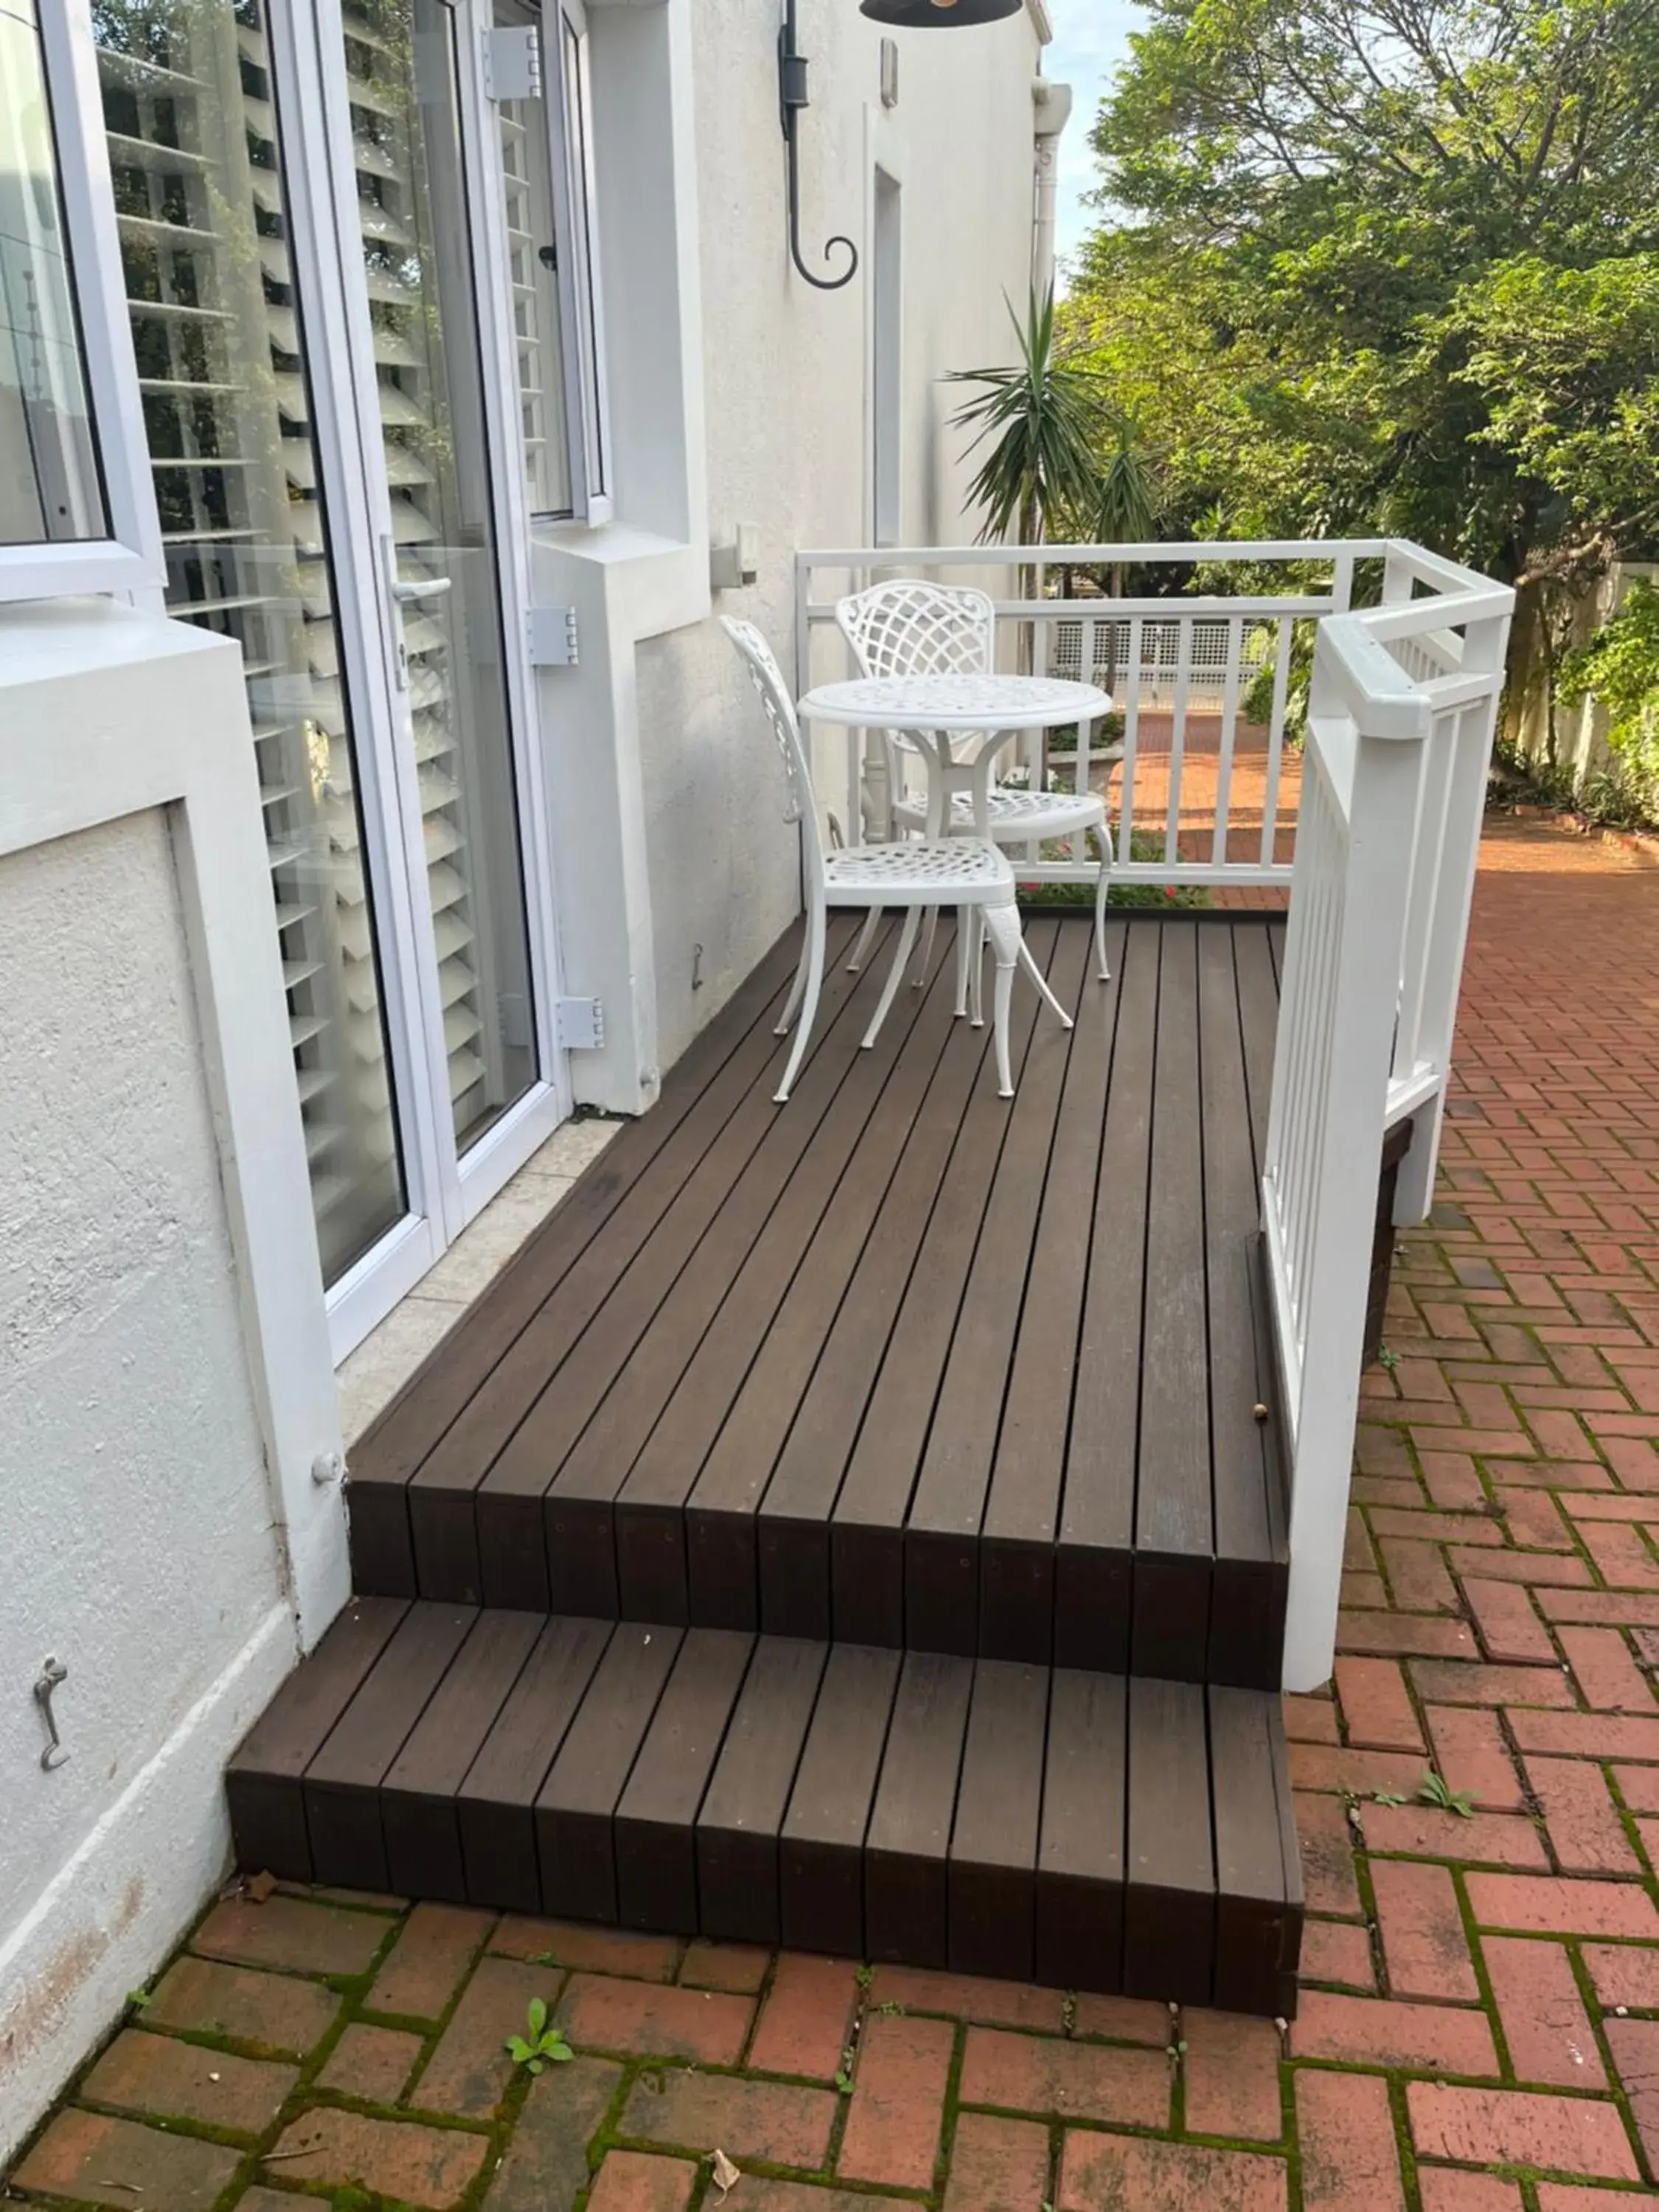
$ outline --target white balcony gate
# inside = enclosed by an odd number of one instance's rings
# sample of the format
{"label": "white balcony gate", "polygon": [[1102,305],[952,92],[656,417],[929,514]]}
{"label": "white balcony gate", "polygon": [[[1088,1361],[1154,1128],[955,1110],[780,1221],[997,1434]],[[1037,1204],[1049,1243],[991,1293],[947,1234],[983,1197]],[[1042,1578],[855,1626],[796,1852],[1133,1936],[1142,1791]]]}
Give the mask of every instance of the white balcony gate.
{"label": "white balcony gate", "polygon": [[[796,572],[796,674],[800,689],[850,672],[834,618],[835,599],[889,574],[922,574],[987,587],[997,604],[999,663],[1097,681],[1111,690],[1122,727],[1084,723],[1070,744],[1039,733],[1024,749],[1026,773],[1059,789],[1109,789],[1120,881],[1288,893],[1290,913],[1261,1197],[1267,1279],[1292,1470],[1285,1686],[1305,1690],[1326,1680],[1332,1664],[1380,1159],[1386,1132],[1409,1119],[1413,1134],[1395,1186],[1395,1224],[1420,1222],[1431,1203],[1486,787],[1514,592],[1402,540],[872,550],[801,552]],[[1053,599],[1044,593],[1056,570],[1197,564],[1260,580],[1288,570],[1286,588],[1137,599]],[[880,834],[887,814],[879,746],[853,733],[843,781],[824,772],[820,783],[848,836]],[[1032,852],[1015,863],[1022,884],[1093,880],[1094,866],[1083,850]],[[1306,729],[1298,744],[1287,725],[1297,646],[1313,642]],[[1378,603],[1354,609],[1356,566],[1381,575]],[[1036,597],[999,594],[1025,571]],[[1267,709],[1255,723],[1242,710],[1252,688]]]}

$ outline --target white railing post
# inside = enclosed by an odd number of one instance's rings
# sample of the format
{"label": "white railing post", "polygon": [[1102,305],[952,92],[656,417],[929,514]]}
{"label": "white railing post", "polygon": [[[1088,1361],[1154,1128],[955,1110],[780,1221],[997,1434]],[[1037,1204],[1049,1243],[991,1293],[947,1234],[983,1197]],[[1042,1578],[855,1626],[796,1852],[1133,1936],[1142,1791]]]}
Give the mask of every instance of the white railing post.
{"label": "white railing post", "polygon": [[[1347,849],[1329,955],[1334,962],[1322,1075],[1308,1103],[1319,1125],[1306,1196],[1313,1220],[1297,1299],[1302,1347],[1295,1413],[1294,1480],[1290,1514],[1290,1574],[1284,1678],[1287,1689],[1311,1689],[1328,1678],[1333,1659],[1372,1239],[1407,892],[1402,856],[1409,848],[1420,762],[1420,741],[1370,735],[1358,732],[1347,808]],[[1275,1166],[1277,1131],[1269,1128],[1269,1175]]]}
{"label": "white railing post", "polygon": [[1507,616],[1470,624],[1464,640],[1463,672],[1490,678],[1488,693],[1457,710],[1439,852],[1439,878],[1425,950],[1417,1028],[1417,1057],[1440,1070],[1439,1085],[1432,1097],[1414,1110],[1412,1143],[1399,1168],[1393,1219],[1401,1225],[1424,1220],[1431,1205],[1490,763],[1510,626]]}
{"label": "white railing post", "polygon": [[1401,556],[1401,548],[1391,544],[1387,550],[1381,593],[1382,605],[1389,605],[1409,602],[1413,596],[1413,580],[1410,571]]}

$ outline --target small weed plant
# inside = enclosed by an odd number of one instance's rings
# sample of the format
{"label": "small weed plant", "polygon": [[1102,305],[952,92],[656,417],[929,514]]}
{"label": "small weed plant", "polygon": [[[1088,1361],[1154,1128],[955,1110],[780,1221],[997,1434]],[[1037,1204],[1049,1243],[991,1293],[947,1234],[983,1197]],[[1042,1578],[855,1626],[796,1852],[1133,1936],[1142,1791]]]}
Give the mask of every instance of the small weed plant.
{"label": "small weed plant", "polygon": [[1474,1809],[1472,1796],[1467,1792],[1452,1790],[1437,1770],[1430,1770],[1425,1775],[1416,1794],[1419,1802],[1467,1819],[1473,1819]]}
{"label": "small weed plant", "polygon": [[548,2008],[544,1999],[532,1999],[527,2008],[527,2035],[510,2034],[504,2045],[516,2067],[523,2067],[532,2076],[541,2074],[546,2063],[564,2063],[574,2057],[561,2027],[549,2025]]}
{"label": "small weed plant", "polygon": [[[1475,1810],[1472,1795],[1464,1791],[1454,1791],[1437,1771],[1429,1770],[1413,1794],[1414,1802],[1452,1813],[1462,1818],[1472,1819]],[[1382,1790],[1372,1794],[1372,1802],[1387,1807],[1401,1807],[1411,1801],[1404,1793]]]}

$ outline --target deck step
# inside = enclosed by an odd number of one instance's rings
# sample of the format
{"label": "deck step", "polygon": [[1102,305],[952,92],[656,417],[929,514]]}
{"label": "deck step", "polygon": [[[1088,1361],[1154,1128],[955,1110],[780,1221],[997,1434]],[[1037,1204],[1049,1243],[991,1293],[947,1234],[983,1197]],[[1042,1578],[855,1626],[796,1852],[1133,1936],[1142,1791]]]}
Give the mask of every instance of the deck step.
{"label": "deck step", "polygon": [[1303,1902],[1278,1697],[1258,1690],[732,1631],[366,1596],[353,1600],[229,1762],[227,1779],[236,1857],[244,1871],[633,1928],[836,1954],[1289,2017],[1294,2010]]}
{"label": "deck step", "polygon": [[354,1588],[372,1594],[567,1613],[845,1641],[1046,1665],[1053,1662],[1270,1690],[1279,1680],[1289,1571],[1281,1520],[1256,1550],[1222,1555],[1138,1549],[1121,1542],[1002,1536],[992,1529],[960,1536],[886,1517],[629,1506],[625,1501],[442,1497],[401,1486],[386,1491],[354,1479],[348,1495],[354,1533],[371,1518],[380,1534],[398,1522],[402,1571],[386,1571],[387,1544],[353,1540]]}
{"label": "deck step", "polygon": [[[773,1104],[793,944],[782,945],[687,1052],[653,1109],[621,1133],[349,1453],[353,1584],[362,1594],[774,1634],[1266,1689],[1280,1681],[1287,1575],[1280,1432],[1254,1276],[1277,994],[1278,926],[1252,916],[1110,923],[1111,981],[1098,979],[1088,919],[1030,918],[1026,941],[1075,1022],[1066,1030],[1022,988],[1013,1019],[1018,1097],[998,1097],[983,1031],[954,1018],[954,963],[941,949],[927,989],[901,992],[873,1048],[861,1049],[886,961],[855,977],[836,958],[809,1055],[786,1111]],[[831,950],[846,954],[854,919],[837,918]]]}

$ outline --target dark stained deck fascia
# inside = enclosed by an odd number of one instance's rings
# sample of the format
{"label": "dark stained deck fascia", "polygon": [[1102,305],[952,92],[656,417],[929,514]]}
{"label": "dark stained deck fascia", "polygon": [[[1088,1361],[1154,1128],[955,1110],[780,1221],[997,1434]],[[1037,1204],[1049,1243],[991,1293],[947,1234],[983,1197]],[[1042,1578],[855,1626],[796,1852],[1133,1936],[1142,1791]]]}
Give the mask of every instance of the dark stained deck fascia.
{"label": "dark stained deck fascia", "polygon": [[1304,1904],[1276,1694],[842,1644],[830,1648],[741,1632],[357,1599],[285,1686],[231,1762],[226,1778],[237,1864],[294,1881],[395,1889],[428,1899],[981,1974],[1291,2017]]}

